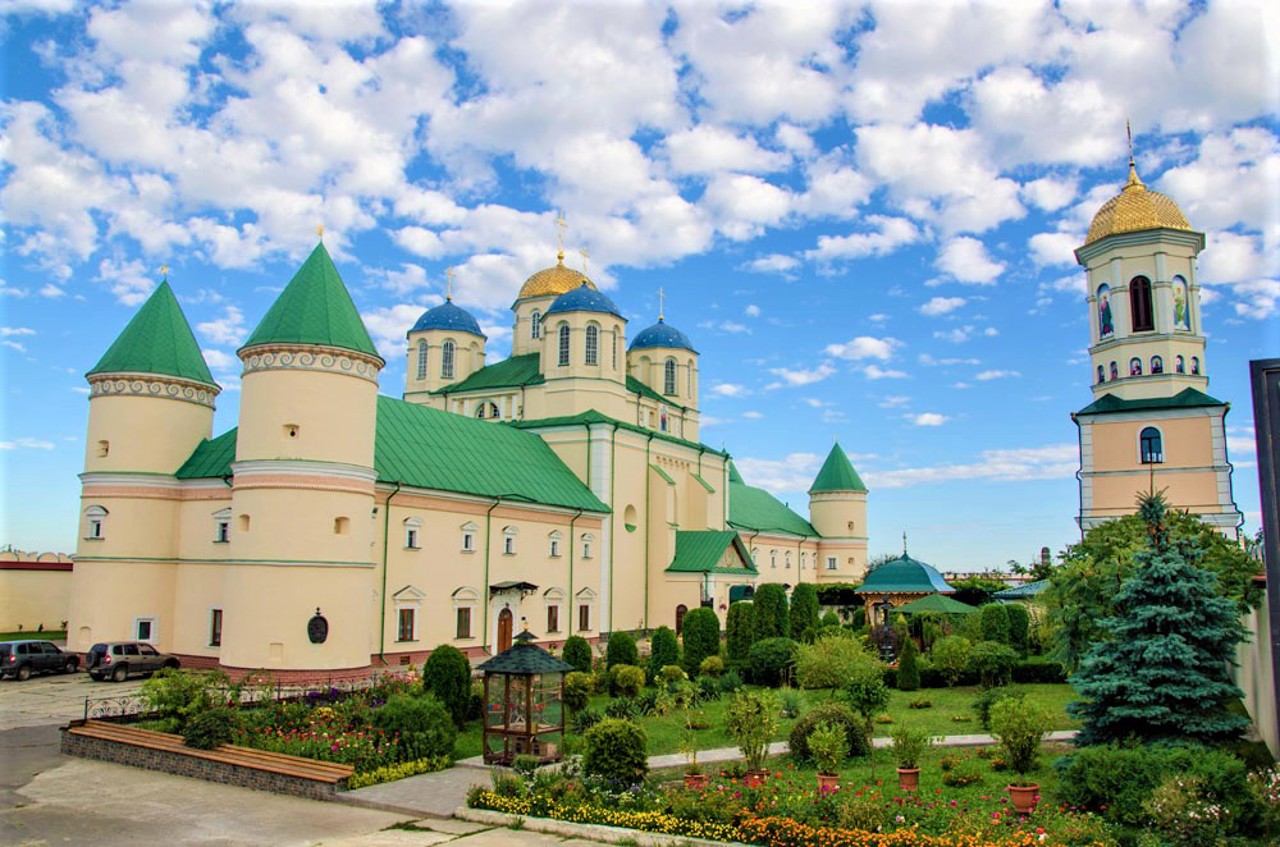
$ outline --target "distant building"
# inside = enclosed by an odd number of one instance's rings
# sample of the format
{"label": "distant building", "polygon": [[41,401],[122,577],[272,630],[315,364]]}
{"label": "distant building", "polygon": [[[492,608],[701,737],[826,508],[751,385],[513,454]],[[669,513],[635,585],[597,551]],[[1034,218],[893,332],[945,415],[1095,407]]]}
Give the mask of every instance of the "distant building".
{"label": "distant building", "polygon": [[22,631],[61,630],[67,620],[74,562],[68,555],[56,553],[34,553],[9,549],[0,551],[0,632]]}

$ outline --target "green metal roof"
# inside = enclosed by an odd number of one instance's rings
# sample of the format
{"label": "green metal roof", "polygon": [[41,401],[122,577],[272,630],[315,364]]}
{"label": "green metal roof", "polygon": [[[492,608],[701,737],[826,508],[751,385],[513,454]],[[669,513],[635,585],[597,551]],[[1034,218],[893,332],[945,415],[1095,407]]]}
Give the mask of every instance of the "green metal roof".
{"label": "green metal roof", "polygon": [[340,348],[377,356],[377,351],[339,274],[324,246],[321,242],[315,248],[262,319],[244,346],[274,343],[312,344]]}
{"label": "green metal roof", "polygon": [[996,592],[991,597],[1000,601],[1008,601],[1031,598],[1043,592],[1049,585],[1049,580],[1045,579],[1026,583]]}
{"label": "green metal roof", "polygon": [[905,554],[878,567],[868,575],[862,584],[854,592],[864,594],[918,593],[924,594],[943,593],[954,593],[954,589],[949,585],[938,571],[929,565],[914,559]]}
{"label": "green metal roof", "polygon": [[697,482],[709,493],[715,493],[716,489],[701,476],[697,473],[692,473],[691,476]]}
{"label": "green metal roof", "polygon": [[541,384],[546,382],[539,369],[541,355],[535,353],[511,357],[480,369],[463,380],[433,391],[434,394],[447,394],[459,392],[489,390]]}
{"label": "green metal roof", "polygon": [[729,495],[729,525],[739,529],[761,532],[781,532],[801,536],[816,537],[820,535],[809,522],[791,510],[767,491],[731,481]]}
{"label": "green metal roof", "polygon": [[626,389],[630,392],[639,394],[644,397],[677,409],[684,410],[687,408],[677,403],[669,397],[660,394],[638,379],[630,375],[626,376]]}
{"label": "green metal roof", "polygon": [[670,485],[676,485],[674,479],[659,466],[651,463],[650,468],[655,471],[658,475]]}
{"label": "green metal roof", "polygon": [[190,327],[167,281],[162,281],[97,363],[86,375],[113,373],[145,373],[177,377],[216,386]]}
{"label": "green metal roof", "polygon": [[1126,400],[1108,392],[1075,414],[1082,416],[1119,412],[1206,407],[1219,407],[1227,404],[1193,388],[1187,388],[1172,397],[1147,398],[1132,400]]}
{"label": "green metal roof", "polygon": [[525,676],[547,673],[566,673],[575,670],[574,666],[554,657],[544,649],[533,643],[532,638],[526,631],[516,637],[511,647],[477,666],[477,669],[486,673],[498,673]]}
{"label": "green metal roof", "polygon": [[809,493],[854,491],[855,492],[867,492],[866,488],[853,466],[837,442],[833,447],[809,490]]}
{"label": "green metal roof", "polygon": [[952,598],[941,594],[931,594],[894,609],[894,613],[912,614],[923,613],[956,614],[969,614],[979,611],[976,607],[963,603]]}
{"label": "green metal roof", "polygon": [[[399,482],[407,486],[606,513],[610,511],[574,474],[541,438],[534,434],[408,403],[381,395],[377,399],[377,420],[374,464],[379,482]],[[230,476],[237,431],[233,429],[210,441],[202,442],[178,472],[180,479]]]}
{"label": "green metal roof", "polygon": [[[669,573],[704,573],[731,574],[758,573],[754,563],[739,534],[735,531],[705,531],[677,531],[675,556],[665,571]],[[724,567],[719,564],[730,544],[735,547],[745,567]]]}
{"label": "green metal roof", "polygon": [[536,429],[567,425],[578,425],[602,423],[612,425],[617,425],[619,429],[627,430],[648,436],[651,435],[656,439],[717,455],[727,457],[727,453],[697,442],[687,440],[616,419],[593,410],[589,410],[575,415],[528,420],[506,422],[506,425],[521,429]]}
{"label": "green metal roof", "polygon": [[729,483],[745,484],[744,480],[740,474],[734,462],[730,459],[729,466]]}

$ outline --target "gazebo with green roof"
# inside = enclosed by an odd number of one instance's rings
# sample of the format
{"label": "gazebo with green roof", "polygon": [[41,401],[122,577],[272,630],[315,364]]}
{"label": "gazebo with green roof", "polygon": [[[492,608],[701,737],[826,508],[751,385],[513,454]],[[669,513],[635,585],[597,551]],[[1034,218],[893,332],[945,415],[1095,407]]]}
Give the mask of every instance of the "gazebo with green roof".
{"label": "gazebo with green roof", "polygon": [[519,755],[532,755],[545,764],[561,760],[565,724],[564,699],[564,674],[574,667],[556,658],[535,643],[535,637],[526,629],[515,637],[511,647],[477,666],[484,674],[483,758],[486,763],[508,765]]}
{"label": "gazebo with green roof", "polygon": [[934,567],[910,557],[904,550],[903,555],[876,568],[854,592],[864,598],[868,622],[875,622],[879,611],[879,623],[887,623],[888,612],[931,595],[955,594],[954,590]]}

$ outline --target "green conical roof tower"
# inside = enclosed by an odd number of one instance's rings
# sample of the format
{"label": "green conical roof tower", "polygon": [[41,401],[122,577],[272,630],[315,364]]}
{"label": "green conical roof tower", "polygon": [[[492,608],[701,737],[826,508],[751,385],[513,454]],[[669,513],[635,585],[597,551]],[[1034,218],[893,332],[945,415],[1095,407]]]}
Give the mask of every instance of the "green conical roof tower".
{"label": "green conical roof tower", "polygon": [[167,281],[162,281],[98,362],[85,376],[112,373],[144,373],[176,377],[217,387],[204,359],[191,329]]}
{"label": "green conical roof tower", "polygon": [[836,442],[833,447],[809,490],[809,494],[828,492],[866,492],[867,490],[845,453]]}
{"label": "green conical roof tower", "polygon": [[242,349],[262,344],[283,343],[318,345],[360,352],[381,359],[336,268],[323,244],[319,243],[265,315]]}

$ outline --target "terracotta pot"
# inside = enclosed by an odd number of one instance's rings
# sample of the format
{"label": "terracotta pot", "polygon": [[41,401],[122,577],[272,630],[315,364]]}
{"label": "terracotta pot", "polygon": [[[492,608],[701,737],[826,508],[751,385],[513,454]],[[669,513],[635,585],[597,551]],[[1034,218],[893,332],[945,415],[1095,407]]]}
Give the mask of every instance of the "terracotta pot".
{"label": "terracotta pot", "polygon": [[704,773],[686,773],[684,776],[684,783],[686,788],[693,789],[701,789],[707,786],[710,777]]}
{"label": "terracotta pot", "polygon": [[920,770],[919,768],[898,768],[900,790],[909,791],[917,791],[918,785]]}
{"label": "terracotta pot", "polygon": [[818,773],[817,777],[820,794],[830,793],[838,790],[839,774],[830,774]]}
{"label": "terracotta pot", "polygon": [[1024,786],[1009,785],[1006,789],[1010,795],[1013,806],[1016,812],[1020,814],[1028,814],[1033,811],[1040,792],[1040,786],[1036,784]]}
{"label": "terracotta pot", "polygon": [[743,780],[744,784],[748,787],[759,787],[764,784],[770,773],[768,770],[747,770]]}

